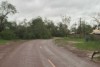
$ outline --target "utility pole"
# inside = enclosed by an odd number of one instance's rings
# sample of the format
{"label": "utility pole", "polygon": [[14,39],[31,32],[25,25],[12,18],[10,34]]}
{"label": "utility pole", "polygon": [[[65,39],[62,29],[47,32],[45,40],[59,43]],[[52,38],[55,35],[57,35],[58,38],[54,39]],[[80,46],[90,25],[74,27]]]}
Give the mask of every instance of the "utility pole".
{"label": "utility pole", "polygon": [[79,21],[80,23],[80,36],[82,33],[82,28],[81,30],[82,25],[81,27],[82,22],[81,19],[82,21],[81,17]]}
{"label": "utility pole", "polygon": [[77,27],[76,21],[74,25],[75,25],[75,33],[76,35],[77,31],[76,25]]}

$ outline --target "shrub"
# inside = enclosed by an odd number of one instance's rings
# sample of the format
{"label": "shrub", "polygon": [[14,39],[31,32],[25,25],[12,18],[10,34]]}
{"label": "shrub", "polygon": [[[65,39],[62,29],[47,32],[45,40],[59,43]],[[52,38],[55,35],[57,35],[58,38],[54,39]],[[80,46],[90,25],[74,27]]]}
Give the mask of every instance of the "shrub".
{"label": "shrub", "polygon": [[10,30],[5,30],[1,32],[0,31],[0,36],[2,39],[11,40],[16,38],[16,36],[14,32]]}

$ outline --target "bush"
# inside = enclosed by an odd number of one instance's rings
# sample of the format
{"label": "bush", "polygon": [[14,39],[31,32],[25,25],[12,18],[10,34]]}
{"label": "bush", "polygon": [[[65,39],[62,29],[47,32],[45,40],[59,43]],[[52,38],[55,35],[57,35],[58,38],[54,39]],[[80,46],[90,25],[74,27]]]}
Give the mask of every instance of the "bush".
{"label": "bush", "polygon": [[3,39],[9,40],[16,39],[16,36],[14,32],[10,30],[5,30],[1,32],[0,33],[0,37]]}

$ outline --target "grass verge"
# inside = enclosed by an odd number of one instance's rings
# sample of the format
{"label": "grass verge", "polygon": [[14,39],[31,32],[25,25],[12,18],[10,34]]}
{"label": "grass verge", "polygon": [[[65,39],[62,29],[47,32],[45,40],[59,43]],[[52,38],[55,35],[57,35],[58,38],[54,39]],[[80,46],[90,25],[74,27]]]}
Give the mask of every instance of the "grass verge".
{"label": "grass verge", "polygon": [[99,40],[97,41],[93,40],[95,41],[90,41],[86,42],[84,39],[80,38],[73,38],[66,37],[62,38],[57,38],[55,39],[55,43],[57,43],[57,45],[61,46],[65,46],[69,44],[69,43],[73,43],[73,46],[77,47],[78,49],[85,50],[93,51],[96,50],[100,50],[100,41]]}
{"label": "grass verge", "polygon": [[5,43],[10,42],[8,40],[4,40],[0,39],[0,45],[7,44]]}

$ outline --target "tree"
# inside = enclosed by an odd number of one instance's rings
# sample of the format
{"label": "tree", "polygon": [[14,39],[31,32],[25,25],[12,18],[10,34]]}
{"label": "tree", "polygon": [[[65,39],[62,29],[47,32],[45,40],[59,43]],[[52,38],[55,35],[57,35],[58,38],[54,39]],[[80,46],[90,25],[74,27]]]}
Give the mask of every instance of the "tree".
{"label": "tree", "polygon": [[71,27],[71,32],[75,33],[75,35],[77,31],[76,30],[76,25],[77,27],[76,21]]}
{"label": "tree", "polygon": [[1,32],[0,33],[0,38],[8,40],[10,40],[13,39],[11,40],[16,39],[16,36],[13,30],[7,29],[9,30],[4,30]]}
{"label": "tree", "polygon": [[52,22],[48,22],[47,25],[46,25],[50,32],[53,37],[58,36],[57,34],[58,32],[57,28],[59,27],[55,26],[53,22],[51,21]]}
{"label": "tree", "polygon": [[66,24],[67,26],[68,27],[71,21],[71,17],[67,16],[63,16],[62,19],[62,23]]}
{"label": "tree", "polygon": [[51,37],[51,33],[50,32],[43,21],[41,17],[39,17],[37,18],[33,20],[32,19],[31,27],[30,25],[32,33],[34,36],[34,38],[41,38],[39,39],[44,38],[50,38]]}
{"label": "tree", "polygon": [[69,16],[63,16],[62,19],[62,23],[67,26],[66,28],[68,29],[65,31],[68,33],[65,35],[68,35],[69,30],[68,30],[71,20],[71,17]]}
{"label": "tree", "polygon": [[93,18],[96,23],[97,21],[97,26],[96,26],[99,30],[100,28],[100,13],[99,13],[94,17]]}
{"label": "tree", "polygon": [[58,23],[58,33],[60,37],[64,37],[68,35],[67,34],[69,33],[69,31],[66,24],[60,23]]}
{"label": "tree", "polygon": [[85,21],[81,21],[81,23],[78,27],[77,29],[77,33],[82,35],[89,34],[91,33],[93,28],[89,25],[88,24],[87,25]]}
{"label": "tree", "polygon": [[11,4],[7,1],[2,1],[2,2],[0,6],[0,33],[4,28],[4,24],[5,20],[9,14],[15,14],[17,11],[14,5]]}

